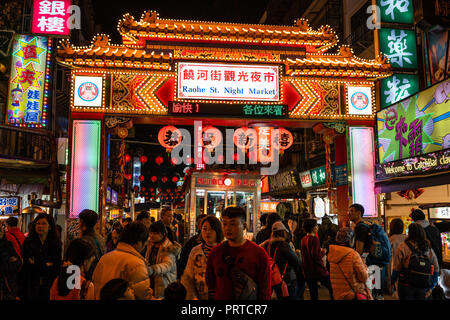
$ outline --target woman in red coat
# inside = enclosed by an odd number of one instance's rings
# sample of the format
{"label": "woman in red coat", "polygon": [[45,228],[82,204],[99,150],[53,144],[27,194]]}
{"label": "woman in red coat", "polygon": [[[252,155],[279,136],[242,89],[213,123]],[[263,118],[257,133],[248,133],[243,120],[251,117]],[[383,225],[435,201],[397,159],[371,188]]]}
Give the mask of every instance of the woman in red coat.
{"label": "woman in red coat", "polygon": [[304,222],[304,229],[307,234],[302,238],[300,246],[301,247],[303,270],[306,281],[310,292],[311,300],[319,300],[318,291],[318,282],[319,282],[328,289],[331,301],[333,300],[333,296],[329,273],[323,262],[323,258],[326,250],[320,247],[320,241],[316,235],[318,230],[317,220],[313,219],[306,219]]}

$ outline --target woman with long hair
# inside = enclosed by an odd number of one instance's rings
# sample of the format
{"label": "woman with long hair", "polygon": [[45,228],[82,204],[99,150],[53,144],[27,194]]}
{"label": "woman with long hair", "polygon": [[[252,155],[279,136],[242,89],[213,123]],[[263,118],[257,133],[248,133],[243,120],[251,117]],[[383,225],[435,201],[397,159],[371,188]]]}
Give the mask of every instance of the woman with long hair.
{"label": "woman with long hair", "polygon": [[[408,229],[408,236],[404,242],[399,244],[393,257],[393,270],[391,278],[391,287],[393,287],[398,279],[398,295],[400,300],[425,300],[430,296],[433,289],[438,284],[439,274],[439,267],[436,255],[432,249],[429,241],[426,236],[425,231],[418,223],[412,223]],[[422,270],[418,271],[416,266],[419,265],[419,268],[424,267],[431,264],[430,270]]]}
{"label": "woman with long hair", "polygon": [[57,235],[54,221],[51,215],[45,213],[41,213],[33,220],[28,237],[24,240],[23,247],[23,265],[20,275],[20,295],[23,300],[49,300],[50,293],[50,289],[54,280],[58,276],[61,265],[61,244]]}
{"label": "woman with long hair", "polygon": [[[95,251],[90,243],[83,239],[74,239],[67,248],[65,261],[58,277],[54,281],[50,291],[50,300],[95,300],[94,287],[91,281],[85,279],[84,274],[90,267],[95,258]],[[73,278],[73,274],[77,277],[76,271],[79,271],[79,278]]]}
{"label": "woman with long hair", "polygon": [[208,300],[208,290],[205,279],[206,265],[208,255],[211,249],[222,241],[224,237],[223,234],[221,222],[215,216],[209,215],[202,220],[200,230],[201,230],[199,239],[202,243],[193,248],[188,259],[187,265],[181,278],[181,284],[183,284],[187,292],[186,300]]}

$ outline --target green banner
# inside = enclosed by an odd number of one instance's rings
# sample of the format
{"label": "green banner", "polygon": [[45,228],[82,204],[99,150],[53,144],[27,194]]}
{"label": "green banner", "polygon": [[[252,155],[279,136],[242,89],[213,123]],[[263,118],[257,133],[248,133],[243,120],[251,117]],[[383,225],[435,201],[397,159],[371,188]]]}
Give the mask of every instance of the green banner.
{"label": "green banner", "polygon": [[418,75],[398,74],[394,74],[393,76],[386,78],[381,79],[381,107],[382,109],[393,104],[414,94],[419,91]]}
{"label": "green banner", "polygon": [[411,30],[395,29],[390,29],[380,28],[379,33],[380,51],[388,57],[392,66],[395,68],[417,69],[417,60],[416,43],[415,32]]}
{"label": "green banner", "polygon": [[414,17],[413,0],[377,0],[377,4],[379,7],[381,12],[380,13],[381,22],[401,23],[406,24],[414,24]]}

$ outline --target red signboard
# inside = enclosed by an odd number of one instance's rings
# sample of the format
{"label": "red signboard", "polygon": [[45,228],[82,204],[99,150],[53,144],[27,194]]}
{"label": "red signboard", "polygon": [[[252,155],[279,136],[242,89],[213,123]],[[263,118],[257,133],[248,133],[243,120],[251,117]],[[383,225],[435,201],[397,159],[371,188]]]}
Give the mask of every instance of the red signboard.
{"label": "red signboard", "polygon": [[56,1],[52,0],[34,0],[33,10],[32,29],[32,34],[40,34],[56,36],[70,36],[70,30],[68,23],[71,11],[67,9],[71,6],[71,0],[60,0]]}
{"label": "red signboard", "polygon": [[217,178],[197,178],[196,181],[196,186],[210,186],[231,187],[255,187],[256,185],[256,180],[245,179],[237,178],[228,178],[221,177]]}

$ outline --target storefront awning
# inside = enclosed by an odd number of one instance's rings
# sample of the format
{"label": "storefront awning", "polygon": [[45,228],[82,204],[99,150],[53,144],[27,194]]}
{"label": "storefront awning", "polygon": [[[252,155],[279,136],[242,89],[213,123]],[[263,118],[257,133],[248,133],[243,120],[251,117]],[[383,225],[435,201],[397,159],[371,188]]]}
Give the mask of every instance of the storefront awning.
{"label": "storefront awning", "polygon": [[375,185],[375,193],[384,193],[400,191],[420,188],[446,184],[450,181],[450,172],[443,173],[425,176],[401,177],[388,180],[390,181],[376,182]]}

